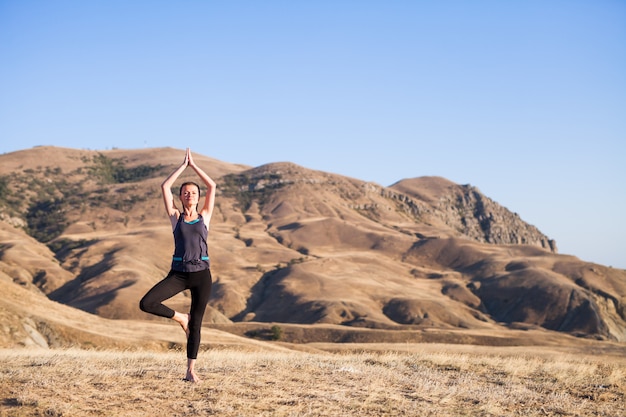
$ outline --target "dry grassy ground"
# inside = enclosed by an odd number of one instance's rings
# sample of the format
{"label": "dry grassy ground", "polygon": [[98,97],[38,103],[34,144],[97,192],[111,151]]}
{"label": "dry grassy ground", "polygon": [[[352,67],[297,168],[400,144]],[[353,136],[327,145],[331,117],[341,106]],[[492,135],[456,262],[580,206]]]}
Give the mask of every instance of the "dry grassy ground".
{"label": "dry grassy ground", "polygon": [[255,352],[232,349],[202,351],[197,369],[204,380],[200,385],[182,381],[185,360],[182,352],[167,353],[69,350],[0,350],[0,416],[188,416],[205,415],[228,416],[487,416],[620,416],[626,415],[626,357],[569,353],[509,350],[501,348],[451,347],[444,345],[415,345],[405,352],[384,350],[365,352]]}

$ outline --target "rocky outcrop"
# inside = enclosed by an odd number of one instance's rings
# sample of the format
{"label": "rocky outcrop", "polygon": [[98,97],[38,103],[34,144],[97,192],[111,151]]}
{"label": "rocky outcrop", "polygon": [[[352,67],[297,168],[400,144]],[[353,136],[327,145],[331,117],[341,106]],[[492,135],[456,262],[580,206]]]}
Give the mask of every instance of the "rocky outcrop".
{"label": "rocky outcrop", "polygon": [[[512,212],[481,193],[479,189],[470,185],[458,185],[448,181],[444,187],[439,186],[437,192],[431,193],[427,196],[421,192],[422,178],[410,180],[405,180],[383,191],[384,195],[400,202],[406,207],[406,211],[417,217],[431,216],[438,219],[451,228],[457,231],[460,236],[464,236],[481,243],[500,244],[516,244],[536,246],[557,254],[557,246],[555,241],[539,231],[536,227],[523,221],[517,213]],[[443,179],[435,179],[434,181],[443,181]]]}
{"label": "rocky outcrop", "polygon": [[454,192],[443,197],[437,206],[436,215],[440,216],[447,224],[458,229],[462,234],[480,242],[495,244],[517,244],[538,246],[554,253],[557,252],[556,242],[542,233],[534,226],[523,221],[518,214],[512,212],[485,196],[476,188],[468,185],[464,185]]}

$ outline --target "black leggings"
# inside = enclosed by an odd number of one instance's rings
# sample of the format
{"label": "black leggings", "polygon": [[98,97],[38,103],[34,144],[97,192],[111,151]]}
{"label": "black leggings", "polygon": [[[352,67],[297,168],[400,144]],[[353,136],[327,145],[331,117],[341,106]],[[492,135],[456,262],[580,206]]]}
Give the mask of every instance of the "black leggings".
{"label": "black leggings", "polygon": [[200,334],[204,313],[211,294],[212,280],[210,269],[205,270],[196,272],[183,272],[171,270],[167,276],[150,290],[145,295],[140,302],[140,308],[142,311],[166,318],[173,318],[175,311],[161,303],[188,288],[191,292],[191,297],[190,318],[188,326],[189,332],[187,343],[187,358],[196,360],[200,343]]}

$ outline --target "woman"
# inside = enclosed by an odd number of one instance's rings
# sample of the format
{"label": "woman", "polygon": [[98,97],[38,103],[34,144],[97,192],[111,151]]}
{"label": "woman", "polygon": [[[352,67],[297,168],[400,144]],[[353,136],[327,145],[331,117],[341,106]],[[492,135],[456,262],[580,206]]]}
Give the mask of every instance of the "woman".
{"label": "woman", "polygon": [[[188,362],[185,380],[193,382],[201,382],[194,370],[200,343],[200,335],[203,317],[211,293],[212,279],[210,271],[207,243],[209,224],[214,206],[216,184],[205,172],[196,165],[192,158],[191,151],[187,149],[184,161],[162,184],[162,193],[166,211],[170,219],[174,236],[175,249],[170,271],[166,277],[147,292],[140,303],[141,310],[155,315],[172,319],[180,324],[187,336],[187,354]],[[207,188],[207,193],[202,209],[198,211],[200,188],[196,183],[186,182],[180,186],[179,196],[182,206],[182,212],[176,207],[171,189],[174,183],[187,166],[195,171]],[[191,305],[189,314],[182,313],[165,306],[162,302],[187,289],[191,291]]]}

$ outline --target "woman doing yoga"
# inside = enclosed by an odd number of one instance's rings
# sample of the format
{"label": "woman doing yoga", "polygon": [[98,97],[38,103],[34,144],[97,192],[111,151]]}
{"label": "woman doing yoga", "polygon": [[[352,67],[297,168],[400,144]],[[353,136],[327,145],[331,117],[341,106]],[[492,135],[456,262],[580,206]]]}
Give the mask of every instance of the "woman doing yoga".
{"label": "woman doing yoga", "polygon": [[[212,281],[207,244],[209,224],[214,206],[216,184],[193,160],[190,150],[187,149],[184,161],[162,184],[162,193],[166,211],[171,222],[174,238],[175,248],[172,260],[171,269],[166,277],[147,292],[140,302],[141,310],[155,315],[172,319],[180,324],[187,336],[187,370],[185,380],[193,382],[201,382],[195,371],[195,365],[200,343],[202,321],[211,292]],[[202,208],[198,211],[200,188],[195,182],[185,182],[180,186],[179,197],[182,207],[182,212],[176,206],[171,189],[177,179],[187,167],[191,167],[207,187],[206,197]],[[162,302],[185,290],[191,290],[191,311],[187,314],[176,311],[166,306]]]}

